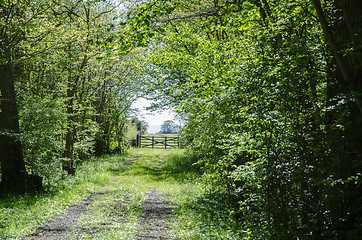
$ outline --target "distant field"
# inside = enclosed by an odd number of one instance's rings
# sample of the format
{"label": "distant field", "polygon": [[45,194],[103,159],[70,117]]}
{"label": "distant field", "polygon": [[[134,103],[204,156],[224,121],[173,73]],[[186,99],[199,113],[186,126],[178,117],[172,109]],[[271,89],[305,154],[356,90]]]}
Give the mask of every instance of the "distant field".
{"label": "distant field", "polygon": [[176,137],[179,135],[177,134],[164,134],[160,133],[152,134],[147,133],[141,136],[150,136],[165,137]]}

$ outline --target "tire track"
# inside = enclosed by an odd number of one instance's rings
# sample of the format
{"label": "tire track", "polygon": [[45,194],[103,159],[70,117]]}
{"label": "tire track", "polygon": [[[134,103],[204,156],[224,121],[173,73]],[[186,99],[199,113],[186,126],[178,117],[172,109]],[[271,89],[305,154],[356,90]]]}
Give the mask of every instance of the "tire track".
{"label": "tire track", "polygon": [[173,209],[171,205],[167,200],[166,197],[159,193],[154,188],[148,195],[148,196],[142,204],[140,208],[143,213],[141,216],[140,222],[142,226],[143,230],[138,236],[137,239],[168,239],[170,231],[170,221],[173,215]]}
{"label": "tire track", "polygon": [[96,198],[100,197],[104,193],[92,193],[86,198],[82,200],[76,204],[68,208],[67,208],[65,212],[53,218],[37,229],[35,233],[24,239],[65,239],[77,229],[78,221],[81,215],[85,214],[88,210],[89,205],[93,203]]}

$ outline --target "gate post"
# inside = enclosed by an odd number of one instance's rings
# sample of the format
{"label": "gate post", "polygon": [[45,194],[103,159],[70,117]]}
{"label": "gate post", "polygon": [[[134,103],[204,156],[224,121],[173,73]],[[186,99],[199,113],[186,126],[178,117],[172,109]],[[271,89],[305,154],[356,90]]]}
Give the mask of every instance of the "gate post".
{"label": "gate post", "polygon": [[141,137],[138,133],[137,135],[136,140],[136,147],[141,147]]}
{"label": "gate post", "polygon": [[152,136],[152,148],[154,148],[154,136]]}
{"label": "gate post", "polygon": [[167,147],[167,137],[165,137],[165,150]]}

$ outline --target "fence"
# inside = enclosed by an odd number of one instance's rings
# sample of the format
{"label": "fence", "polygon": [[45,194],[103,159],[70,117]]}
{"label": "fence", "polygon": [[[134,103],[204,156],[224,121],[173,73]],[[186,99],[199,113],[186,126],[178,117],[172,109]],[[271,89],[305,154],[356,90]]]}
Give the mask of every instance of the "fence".
{"label": "fence", "polygon": [[172,137],[168,136],[170,137],[164,136],[166,137],[154,136],[145,136],[137,135],[137,137],[136,146],[142,148],[165,148],[163,149],[172,148],[176,148],[180,147],[180,141],[178,136]]}

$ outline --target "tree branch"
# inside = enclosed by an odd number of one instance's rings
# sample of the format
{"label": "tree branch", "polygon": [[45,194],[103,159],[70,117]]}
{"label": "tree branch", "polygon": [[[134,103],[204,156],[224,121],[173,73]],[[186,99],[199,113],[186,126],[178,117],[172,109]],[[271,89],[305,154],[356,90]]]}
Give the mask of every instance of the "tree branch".
{"label": "tree branch", "polygon": [[337,64],[346,83],[351,83],[353,82],[349,73],[350,72],[344,61],[343,57],[340,53],[340,49],[339,49],[336,41],[328,25],[325,15],[321,6],[320,0],[312,0],[312,2],[315,8],[317,14],[325,36],[327,41],[331,48],[333,54],[336,60]]}
{"label": "tree branch", "polygon": [[[332,51],[332,53],[336,61],[337,65],[340,70],[345,83],[352,93],[353,92],[359,94],[358,91],[359,90],[355,83],[354,78],[350,75],[351,71],[346,64],[345,60],[341,54],[336,40],[332,33],[331,29],[330,29],[324,13],[322,8],[320,0],[312,0],[312,2],[314,6],[324,33],[326,40],[330,46]],[[361,113],[362,111],[362,103],[360,99],[361,97],[356,95],[355,99],[359,109]]]}
{"label": "tree branch", "polygon": [[191,14],[183,16],[177,17],[161,20],[156,20],[156,22],[169,22],[177,20],[181,20],[194,18],[202,16],[219,16],[219,15],[214,9],[210,9],[205,11],[204,11],[193,14]]}

